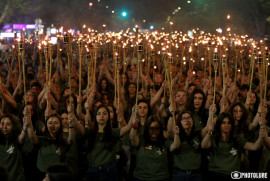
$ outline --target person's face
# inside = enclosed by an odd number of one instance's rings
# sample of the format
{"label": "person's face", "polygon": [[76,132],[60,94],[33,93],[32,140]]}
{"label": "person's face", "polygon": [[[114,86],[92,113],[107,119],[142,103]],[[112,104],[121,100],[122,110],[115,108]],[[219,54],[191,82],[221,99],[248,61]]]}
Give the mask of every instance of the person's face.
{"label": "person's face", "polygon": [[128,88],[129,93],[131,94],[135,94],[136,90],[136,86],[134,84],[130,84]]}
{"label": "person's face", "polygon": [[29,90],[26,94],[26,98],[27,102],[33,103],[34,97],[34,93],[30,91]]}
{"label": "person's face", "polygon": [[204,75],[204,72],[202,71],[197,71],[197,75],[199,79],[202,79]]}
{"label": "person's face", "polygon": [[77,83],[75,79],[71,79],[70,84],[71,82],[71,92],[74,93],[76,92],[77,87]]}
{"label": "person's face", "polygon": [[122,74],[121,77],[122,83],[124,79],[124,85],[127,81],[127,78],[125,74]]}
{"label": "person's face", "polygon": [[229,134],[232,128],[232,126],[228,118],[224,118],[223,122],[222,120],[221,128],[221,132],[224,133]]}
{"label": "person's face", "polygon": [[249,92],[245,89],[244,89],[242,90],[241,91],[241,96],[242,98],[246,98],[247,96],[247,92]]}
{"label": "person's face", "polygon": [[146,103],[142,102],[138,104],[138,113],[140,117],[147,117],[148,111],[148,105]]}
{"label": "person's face", "polygon": [[219,94],[215,94],[216,102],[219,102],[221,98],[221,95]]}
{"label": "person's face", "polygon": [[74,101],[73,97],[68,97],[66,100],[66,105],[68,106],[70,103],[73,108],[74,106]]}
{"label": "person's face", "polygon": [[104,95],[102,99],[102,102],[106,107],[109,103],[109,99],[107,95]]}
{"label": "person's face", "polygon": [[192,118],[189,113],[185,113],[182,115],[181,124],[184,130],[185,129],[191,129],[193,125],[193,121]]}
{"label": "person's face", "polygon": [[202,105],[203,101],[203,95],[199,93],[198,93],[194,95],[194,106],[195,110],[199,110]]}
{"label": "person's face", "polygon": [[47,122],[47,126],[48,130],[51,135],[56,135],[58,131],[59,131],[61,126],[60,121],[58,118],[59,117],[52,117],[48,119]]}
{"label": "person's face", "polygon": [[97,112],[96,119],[98,124],[106,124],[108,120],[109,116],[109,114],[106,109],[105,107],[101,107]]}
{"label": "person's face", "polygon": [[256,95],[253,93],[252,92],[250,99],[250,104],[255,104],[256,100]]}
{"label": "person's face", "polygon": [[196,87],[197,86],[190,86],[188,89],[189,96],[191,94]]}
{"label": "person's face", "polygon": [[33,75],[34,74],[34,70],[33,67],[28,67],[27,70],[27,74],[32,74]]}
{"label": "person's face", "polygon": [[102,90],[105,90],[107,85],[107,84],[106,80],[102,80],[101,85]]}
{"label": "person's face", "polygon": [[67,113],[63,113],[62,115],[61,113],[61,119],[63,128],[65,128],[69,127],[68,116],[68,114]]}
{"label": "person's face", "polygon": [[210,105],[212,105],[214,100],[214,96],[209,94],[207,97],[207,99],[211,100],[209,101]]}
{"label": "person's face", "polygon": [[129,71],[127,71],[129,79],[130,80],[132,81],[133,79],[133,73],[130,69]]}
{"label": "person's face", "polygon": [[150,89],[150,96],[153,97],[155,96],[157,91],[155,89],[151,88]]}
{"label": "person's face", "polygon": [[176,100],[177,104],[182,105],[184,105],[185,104],[187,100],[186,93],[182,91],[178,91],[176,95]]}
{"label": "person's face", "polygon": [[38,96],[41,91],[39,87],[35,86],[34,86],[30,89],[33,91],[34,91]]}
{"label": "person's face", "polygon": [[1,122],[0,127],[2,134],[6,136],[10,134],[12,130],[12,125],[13,125],[10,119],[6,117],[2,119]]}
{"label": "person's face", "polygon": [[110,118],[111,120],[114,119],[114,112],[112,107],[110,106],[108,106],[108,107],[110,114]]}
{"label": "person's face", "polygon": [[156,141],[158,137],[161,132],[161,127],[157,121],[153,121],[155,122],[152,122],[148,129],[150,138],[152,141]]}
{"label": "person's face", "polygon": [[163,82],[163,78],[161,74],[155,74],[155,83],[158,83],[159,84]]}
{"label": "person's face", "polygon": [[242,118],[243,114],[243,111],[239,105],[238,105],[234,107],[233,110],[233,115],[234,119],[238,121]]}
{"label": "person's face", "polygon": [[199,79],[195,79],[195,84],[198,86],[196,87],[200,87],[200,80]]}

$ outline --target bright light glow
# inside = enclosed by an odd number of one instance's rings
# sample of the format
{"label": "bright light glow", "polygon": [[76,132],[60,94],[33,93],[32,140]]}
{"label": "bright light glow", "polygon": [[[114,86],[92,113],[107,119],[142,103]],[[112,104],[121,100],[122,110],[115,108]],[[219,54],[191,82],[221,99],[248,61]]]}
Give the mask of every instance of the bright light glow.
{"label": "bright light glow", "polygon": [[154,27],[152,24],[150,27],[151,30],[155,28]]}
{"label": "bright light glow", "polygon": [[187,3],[191,3],[191,1],[187,1]]}
{"label": "bright light glow", "polygon": [[92,7],[93,5],[92,1],[91,3],[90,1],[89,6]]}
{"label": "bright light glow", "polygon": [[219,33],[222,33],[222,29],[220,28],[219,28],[215,30]]}
{"label": "bright light glow", "polygon": [[[7,38],[8,37],[13,38],[14,37],[14,33],[1,33],[0,36],[0,38]],[[21,34],[19,33],[17,33],[17,37],[21,37]]]}
{"label": "bright light glow", "polygon": [[126,15],[128,14],[124,11],[120,14],[124,17],[128,16]]}

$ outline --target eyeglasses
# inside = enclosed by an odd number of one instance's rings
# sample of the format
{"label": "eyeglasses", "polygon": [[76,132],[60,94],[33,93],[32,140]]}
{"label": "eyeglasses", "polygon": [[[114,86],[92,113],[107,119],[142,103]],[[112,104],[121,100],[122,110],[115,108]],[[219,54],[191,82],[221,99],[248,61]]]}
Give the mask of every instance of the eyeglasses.
{"label": "eyeglasses", "polygon": [[182,120],[180,121],[191,121],[192,119],[190,116],[188,117],[182,117]]}
{"label": "eyeglasses", "polygon": [[159,127],[149,127],[149,130],[152,131],[160,131],[161,128]]}

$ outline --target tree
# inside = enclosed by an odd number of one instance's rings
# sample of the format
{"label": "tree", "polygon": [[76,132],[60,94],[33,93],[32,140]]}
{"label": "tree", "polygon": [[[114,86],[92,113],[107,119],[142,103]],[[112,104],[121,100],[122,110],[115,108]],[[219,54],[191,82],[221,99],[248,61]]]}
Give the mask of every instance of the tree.
{"label": "tree", "polygon": [[[29,0],[1,0],[0,5],[0,25],[2,25],[11,21],[12,21],[12,18],[16,18],[17,15],[25,15],[30,14],[39,9],[40,6],[39,5],[35,3],[40,0]],[[35,5],[37,6],[32,6]]]}

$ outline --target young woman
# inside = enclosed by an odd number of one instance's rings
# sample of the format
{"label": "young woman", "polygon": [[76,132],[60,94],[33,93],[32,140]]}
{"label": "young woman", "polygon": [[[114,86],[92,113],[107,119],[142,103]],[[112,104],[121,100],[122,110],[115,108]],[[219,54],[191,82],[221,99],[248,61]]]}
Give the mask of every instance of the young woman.
{"label": "young woman", "polygon": [[25,179],[24,174],[24,170],[22,161],[22,157],[20,151],[20,146],[23,142],[27,134],[27,130],[29,126],[29,119],[24,119],[23,128],[21,128],[21,126],[18,119],[17,121],[13,116],[9,115],[3,115],[0,119],[0,131],[1,129],[0,136],[0,166],[4,167],[7,171],[9,176],[9,179],[13,181],[24,181]]}
{"label": "young woman", "polygon": [[172,180],[175,181],[181,180],[185,181],[192,180],[200,181],[201,179],[200,169],[201,161],[201,143],[202,137],[199,131],[196,132],[195,129],[193,118],[191,113],[187,111],[184,111],[180,113],[177,123],[179,127],[180,133],[179,132],[180,142],[180,147],[173,152],[173,173]]}
{"label": "young woman", "polygon": [[186,109],[186,110],[190,111],[193,116],[194,120],[195,130],[198,131],[203,131],[203,129],[205,126],[208,119],[208,110],[205,109],[206,98],[204,92],[200,89],[194,89],[194,90],[191,94],[187,102]]}
{"label": "young woman", "polygon": [[116,181],[118,178],[118,173],[116,167],[116,154],[118,147],[116,143],[120,138],[130,130],[132,125],[131,122],[126,126],[119,128],[113,130],[111,126],[110,119],[110,113],[107,107],[100,105],[96,110],[94,114],[94,128],[85,128],[80,124],[77,121],[73,120],[74,126],[78,133],[85,136],[88,140],[87,159],[89,163],[88,176],[88,180],[94,181],[99,180],[106,180],[111,181],[109,180]]}
{"label": "young woman", "polygon": [[175,126],[175,132],[173,144],[169,141],[165,141],[163,134],[163,125],[161,121],[158,116],[150,116],[147,120],[144,125],[145,127],[143,135],[138,136],[137,134],[138,122],[137,118],[133,118],[133,125],[130,133],[131,145],[137,148],[138,152],[136,158],[136,166],[133,175],[133,181],[143,181],[152,180],[167,181],[169,180],[168,157],[169,151],[172,151],[179,147],[179,128]]}
{"label": "young woman", "polygon": [[203,149],[212,147],[212,156],[210,157],[209,164],[208,168],[210,172],[209,175],[209,179],[224,180],[231,180],[231,173],[235,171],[240,171],[241,157],[241,153],[244,149],[249,150],[258,150],[262,145],[262,139],[260,136],[255,143],[247,142],[247,140],[241,137],[234,137],[234,129],[235,125],[234,120],[228,113],[221,113],[218,117],[216,123],[216,136],[211,136],[210,132],[214,130],[214,125],[209,123],[208,129],[208,133],[203,139],[201,145]]}
{"label": "young woman", "polygon": [[249,133],[248,126],[248,113],[243,103],[239,102],[234,102],[230,107],[229,111],[230,113],[233,117],[235,125],[234,131],[234,135],[237,136],[243,136],[246,140],[248,137],[248,131]]}
{"label": "young woman", "polygon": [[[46,169],[47,169],[49,165],[56,163],[62,162],[66,162],[66,158],[69,145],[71,145],[74,139],[74,128],[70,123],[71,121],[69,120],[69,133],[67,143],[65,140],[63,136],[63,128],[61,119],[57,114],[53,114],[49,116],[48,117],[45,122],[45,131],[44,136],[36,136],[32,127],[28,131],[29,136],[33,143],[39,147],[38,154],[37,162],[37,166],[40,172],[39,174],[39,178],[41,179],[45,178]],[[71,118],[74,119],[75,115]]]}

